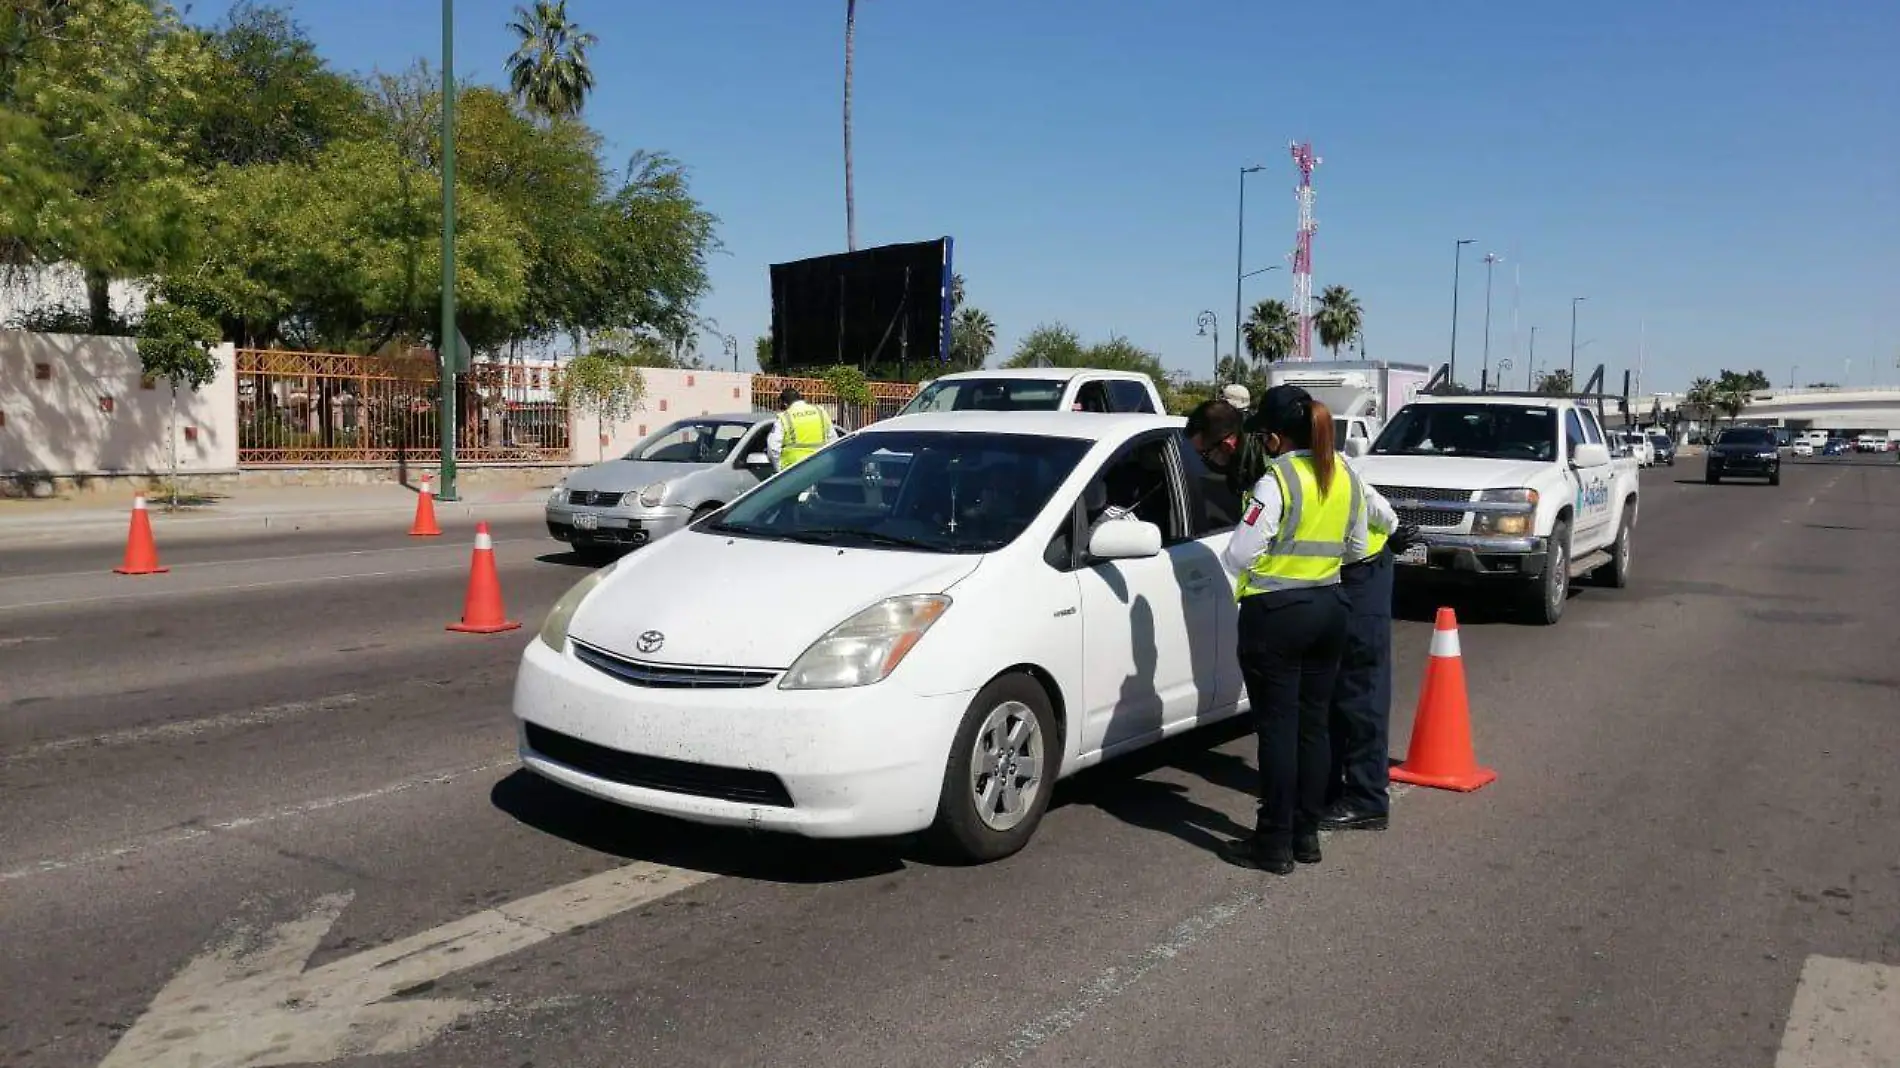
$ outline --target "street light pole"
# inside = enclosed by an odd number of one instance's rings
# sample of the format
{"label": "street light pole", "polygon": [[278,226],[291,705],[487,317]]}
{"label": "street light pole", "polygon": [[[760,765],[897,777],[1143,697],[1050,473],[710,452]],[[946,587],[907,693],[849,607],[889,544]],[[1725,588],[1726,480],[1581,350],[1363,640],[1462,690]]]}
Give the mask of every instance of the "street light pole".
{"label": "street light pole", "polygon": [[1241,339],[1242,283],[1244,276],[1244,209],[1246,176],[1264,169],[1263,164],[1239,168],[1239,211],[1237,225],[1236,287],[1234,313],[1234,356],[1236,360],[1236,374],[1238,370],[1241,349]]}
{"label": "street light pole", "polygon": [[1589,298],[1582,296],[1572,297],[1569,374],[1571,379],[1571,390],[1575,391],[1576,356],[1577,346],[1576,342],[1577,326],[1577,305]]}
{"label": "street light pole", "polygon": [[1210,336],[1213,341],[1213,371],[1211,380],[1215,387],[1219,385],[1219,330],[1217,315],[1210,310],[1205,310],[1197,315],[1198,336]]}
{"label": "street light pole", "polygon": [[1535,340],[1538,327],[1533,324],[1529,329],[1529,343],[1527,355],[1527,391],[1534,390],[1534,376],[1536,364],[1535,359]]}
{"label": "street light pole", "polygon": [[1492,292],[1492,280],[1494,265],[1500,258],[1494,253],[1487,253],[1484,259],[1487,268],[1483,352],[1481,371],[1481,384],[1488,382],[1488,373],[1490,368],[1489,351]]}
{"label": "street light pole", "polygon": [[453,31],[453,0],[442,0],[442,88],[441,129],[442,155],[442,217],[441,334],[438,346],[441,364],[439,425],[440,445],[439,485],[434,492],[437,499],[448,502],[457,501],[455,444],[458,407],[457,370],[459,334],[456,325],[455,271],[455,197]]}
{"label": "street light pole", "polygon": [[1447,370],[1448,383],[1456,385],[1455,367],[1456,359],[1461,260],[1462,249],[1465,245],[1473,243],[1475,239],[1458,239],[1455,243],[1454,266],[1454,289],[1452,309],[1451,346],[1450,359]]}

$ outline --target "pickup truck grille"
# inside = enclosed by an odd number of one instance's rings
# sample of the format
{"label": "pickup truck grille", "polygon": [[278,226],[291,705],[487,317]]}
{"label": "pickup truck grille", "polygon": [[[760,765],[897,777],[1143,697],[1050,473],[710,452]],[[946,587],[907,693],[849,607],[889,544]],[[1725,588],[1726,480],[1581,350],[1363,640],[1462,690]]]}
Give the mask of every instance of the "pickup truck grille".
{"label": "pickup truck grille", "polygon": [[1462,524],[1467,514],[1465,509],[1432,506],[1439,503],[1468,503],[1473,495],[1471,490],[1427,487],[1375,485],[1376,490],[1390,502],[1402,523],[1424,527],[1454,527]]}

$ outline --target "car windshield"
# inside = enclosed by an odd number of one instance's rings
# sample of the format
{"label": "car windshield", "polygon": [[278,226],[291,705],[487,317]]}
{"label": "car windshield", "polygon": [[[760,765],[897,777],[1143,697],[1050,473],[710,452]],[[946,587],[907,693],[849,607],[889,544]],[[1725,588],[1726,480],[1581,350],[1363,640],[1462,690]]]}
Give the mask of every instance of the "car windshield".
{"label": "car windshield", "polygon": [[1092,444],[1085,439],[1021,434],[961,432],[905,432],[893,430],[855,435],[784,471],[733,504],[708,532],[839,546],[906,549],[942,553],[992,552],[1014,541],[1043,509]]}
{"label": "car windshield", "polygon": [[998,378],[940,380],[927,384],[898,414],[972,410],[995,411],[1056,411],[1066,383],[1057,379]]}
{"label": "car windshield", "polygon": [[750,423],[724,420],[690,419],[676,422],[644,439],[625,455],[625,459],[635,461],[693,464],[710,464],[724,461],[752,427]]}
{"label": "car windshield", "polygon": [[1770,447],[1773,443],[1772,435],[1766,430],[1741,428],[1722,431],[1717,440],[1717,445],[1736,445]]}
{"label": "car windshield", "polygon": [[1670,443],[1670,439],[1663,435],[1651,435],[1649,439],[1652,445],[1658,447],[1667,447]]}
{"label": "car windshield", "polygon": [[1507,405],[1459,404],[1407,405],[1380,434],[1370,451],[1377,455],[1448,455],[1483,458],[1552,461],[1556,456],[1556,414],[1553,408]]}

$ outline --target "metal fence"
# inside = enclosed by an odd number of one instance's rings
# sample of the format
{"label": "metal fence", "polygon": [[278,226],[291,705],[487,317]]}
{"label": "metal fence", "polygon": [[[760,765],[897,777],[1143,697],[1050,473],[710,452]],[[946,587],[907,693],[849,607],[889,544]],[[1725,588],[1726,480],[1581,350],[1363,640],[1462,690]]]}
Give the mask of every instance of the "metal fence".
{"label": "metal fence", "polygon": [[[240,466],[302,466],[439,461],[440,374],[433,352],[368,356],[243,349],[236,351]],[[479,363],[457,376],[457,458],[464,463],[567,462],[570,458],[568,409],[556,395],[554,367],[514,363]]]}
{"label": "metal fence", "polygon": [[753,407],[776,412],[781,391],[788,386],[798,389],[806,401],[834,409],[842,430],[854,430],[875,421],[892,417],[914,396],[919,387],[912,383],[872,381],[866,383],[872,398],[869,405],[840,405],[832,388],[824,379],[774,376],[760,374],[752,376]]}

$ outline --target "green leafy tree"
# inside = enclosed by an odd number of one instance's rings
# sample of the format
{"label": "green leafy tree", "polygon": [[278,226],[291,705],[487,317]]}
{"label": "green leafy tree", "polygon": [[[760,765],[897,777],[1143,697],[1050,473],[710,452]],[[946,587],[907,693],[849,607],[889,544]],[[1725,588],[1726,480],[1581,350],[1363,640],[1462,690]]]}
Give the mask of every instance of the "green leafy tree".
{"label": "green leafy tree", "polygon": [[216,28],[203,35],[208,64],[207,77],[194,87],[194,99],[186,112],[184,154],[190,165],[205,171],[221,165],[310,161],[331,143],[367,133],[368,104],[359,86],[327,64],[304,29],[284,9],[241,0]]}
{"label": "green leafy tree", "polygon": [[1712,387],[1712,391],[1708,399],[1715,409],[1728,416],[1732,425],[1752,401],[1752,393],[1772,388],[1766,374],[1759,370],[1740,372],[1722,369]]}
{"label": "green leafy tree", "polygon": [[220,364],[208,349],[219,340],[218,324],[188,306],[159,302],[145,307],[138,332],[137,348],[145,374],[166,378],[170,389],[169,442],[170,477],[168,509],[175,510],[178,503],[178,395],[180,384],[195,393],[215,378]]}
{"label": "green leafy tree", "polygon": [[1328,285],[1318,298],[1315,322],[1321,344],[1331,350],[1333,357],[1337,360],[1340,347],[1348,344],[1359,335],[1363,327],[1364,315],[1360,301],[1347,287],[1340,285]]}
{"label": "green leafy tree", "polygon": [[755,359],[761,372],[768,374],[774,373],[775,362],[773,337],[769,333],[756,337],[755,342]]}
{"label": "green leafy tree", "polygon": [[[598,440],[604,442],[608,423],[617,424],[631,417],[645,395],[645,381],[639,367],[611,353],[596,352],[575,357],[562,368],[557,394],[568,407],[584,414],[591,414],[596,418]],[[604,460],[604,443],[599,447],[599,458]]]}
{"label": "green leafy tree", "polygon": [[1086,351],[1076,331],[1062,323],[1040,324],[1022,338],[1013,354],[1003,365],[1008,368],[1061,367],[1086,367]]}
{"label": "green leafy tree", "polygon": [[536,0],[532,8],[518,7],[508,29],[518,38],[518,46],[507,62],[510,89],[535,112],[551,120],[577,118],[595,84],[586,51],[598,42],[594,35],[581,29],[566,11],[566,0]]}
{"label": "green leafy tree", "polygon": [[1566,368],[1558,368],[1539,375],[1537,392],[1549,395],[1562,395],[1574,392],[1574,387],[1570,371]]}
{"label": "green leafy tree", "polygon": [[1274,363],[1285,359],[1298,345],[1298,322],[1287,304],[1277,299],[1265,299],[1254,305],[1242,327],[1243,344],[1251,358],[1257,363]]}

